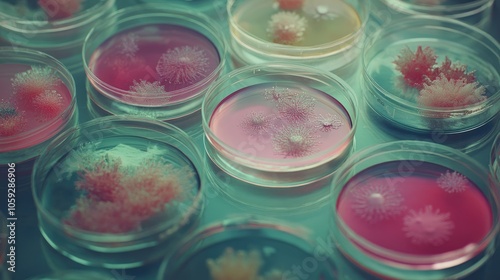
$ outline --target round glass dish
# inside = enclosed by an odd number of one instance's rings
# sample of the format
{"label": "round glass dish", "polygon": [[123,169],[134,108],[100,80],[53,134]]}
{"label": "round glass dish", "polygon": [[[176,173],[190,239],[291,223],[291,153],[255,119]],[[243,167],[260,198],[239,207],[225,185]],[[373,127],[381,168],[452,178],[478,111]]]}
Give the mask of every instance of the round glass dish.
{"label": "round glass dish", "polygon": [[266,64],[243,67],[228,74],[214,83],[208,90],[202,105],[202,123],[205,134],[205,148],[211,161],[230,176],[254,185],[272,188],[286,188],[305,185],[319,181],[333,172],[337,166],[343,162],[350,153],[357,124],[357,104],[354,92],[346,83],[331,73],[300,65],[284,64]]}
{"label": "round glass dish", "polygon": [[201,157],[196,147],[185,133],[172,125],[149,119],[143,119],[130,116],[113,116],[93,120],[66,131],[53,141],[35,164],[32,180],[32,189],[37,210],[40,230],[47,242],[55,249],[76,262],[87,265],[110,268],[127,268],[140,266],[164,255],[175,241],[184,236],[197,222],[202,209],[201,190],[204,178],[200,173]]}
{"label": "round glass dish", "polygon": [[27,1],[14,1],[0,0],[0,42],[5,39],[5,43],[18,47],[23,47],[47,53],[59,59],[72,72],[78,72],[82,71],[81,50],[85,37],[94,24],[114,10],[115,0],[73,0],[69,1],[53,0]]}
{"label": "round glass dish", "polygon": [[478,29],[455,20],[426,16],[412,16],[389,24],[371,37],[364,49],[362,58],[366,100],[371,110],[397,127],[414,132],[427,132],[437,130],[449,134],[466,132],[479,128],[492,120],[499,111],[500,93],[500,44],[489,35]]}
{"label": "round glass dish", "polygon": [[227,6],[231,39],[231,55],[235,66],[251,65],[274,61],[306,64],[327,71],[331,71],[345,79],[351,78],[359,68],[359,59],[365,34],[364,29],[368,19],[371,1],[351,0],[307,0],[303,1],[289,0],[274,1],[264,0],[247,1],[243,0],[229,0]]}
{"label": "round glass dish", "polygon": [[[201,110],[198,110],[190,114],[179,118],[167,120],[163,120],[181,129],[185,132],[195,141],[196,145],[201,144],[199,147],[203,146],[203,137],[204,135],[201,123]],[[92,96],[98,96],[101,94],[91,85],[90,81],[86,81],[86,89],[88,93],[87,98],[87,107],[89,115],[92,119],[114,115],[118,113],[111,111],[108,107],[100,105],[94,102]],[[158,111],[158,108],[153,108],[151,109],[146,107],[136,111],[135,110],[134,115],[139,117],[160,118],[161,121],[166,112],[163,111]],[[115,108],[117,107],[111,104],[111,108]]]}
{"label": "round glass dish", "polygon": [[462,21],[468,24],[476,26],[480,28],[487,28],[490,24],[494,0],[382,0],[382,2],[395,11],[399,13],[403,16],[414,15],[428,15],[439,16]]}
{"label": "round glass dish", "polygon": [[[183,5],[187,9],[194,10],[219,21],[227,21],[226,4],[227,0],[166,0],[161,2],[162,3],[167,2],[170,6],[171,4],[178,5]],[[136,0],[136,2],[141,3],[158,3],[158,0]]]}
{"label": "round glass dish", "polygon": [[494,180],[496,180],[496,182],[500,184],[500,133],[499,131],[495,139],[491,148],[490,161],[490,170]]}
{"label": "round glass dish", "polygon": [[182,6],[170,5],[166,7],[153,4],[142,4],[117,11],[104,22],[90,31],[84,43],[83,52],[84,65],[87,78],[94,90],[89,90],[88,95],[92,102],[103,109],[116,115],[121,114],[139,115],[151,117],[161,120],[169,120],[185,117],[200,109],[203,97],[207,87],[217,79],[225,69],[226,49],[222,32],[217,23],[202,14],[194,13]]}
{"label": "round glass dish", "polygon": [[0,154],[0,166],[4,166],[8,163],[16,163],[18,171],[22,162],[37,157],[57,134],[63,130],[75,125],[77,117],[74,79],[68,70],[56,59],[46,54],[36,51],[18,48],[0,47],[0,85],[2,89],[0,93]]}
{"label": "round glass dish", "polygon": [[339,279],[336,267],[329,257],[329,248],[325,248],[311,241],[310,233],[298,226],[284,224],[280,221],[266,220],[255,218],[235,218],[211,225],[190,236],[171,253],[167,255],[160,268],[157,280],[172,279],[197,279],[201,280],[244,279],[260,279],[264,280],[287,279],[320,279],[328,280]]}
{"label": "round glass dish", "polygon": [[487,170],[473,159],[466,155],[448,147],[432,143],[416,141],[399,141],[379,145],[362,150],[351,156],[335,175],[332,186],[333,208],[330,233],[340,252],[350,264],[359,268],[370,275],[386,279],[458,279],[470,274],[484,264],[495,250],[495,239],[499,229],[499,200],[498,185],[488,179]]}

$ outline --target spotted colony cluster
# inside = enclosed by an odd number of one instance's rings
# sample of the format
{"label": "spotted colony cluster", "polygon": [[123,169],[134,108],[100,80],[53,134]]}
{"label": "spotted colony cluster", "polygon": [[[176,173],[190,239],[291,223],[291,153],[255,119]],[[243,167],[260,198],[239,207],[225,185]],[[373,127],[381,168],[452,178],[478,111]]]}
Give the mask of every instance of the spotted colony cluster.
{"label": "spotted colony cluster", "polygon": [[64,99],[59,91],[62,82],[51,67],[32,66],[29,70],[15,74],[11,80],[13,93],[9,100],[1,100],[0,111],[0,136],[12,136],[22,133],[26,127],[28,121],[27,116],[27,112],[35,116],[32,121],[39,122],[44,122],[52,120],[61,114],[64,110]]}
{"label": "spotted colony cluster", "polygon": [[[439,209],[431,205],[426,205],[422,208],[416,209],[408,209],[404,204],[405,200],[401,192],[394,186],[367,184],[354,186],[350,191],[351,208],[355,215],[369,223],[374,224],[393,219],[407,213],[403,218],[403,226],[402,230],[411,243],[417,245],[423,245],[440,246],[450,239],[454,229],[454,224],[451,220],[451,213],[444,213]],[[448,170],[436,179],[436,185],[445,192],[451,194],[464,192],[469,186],[469,181],[461,174],[455,171],[451,172]]]}
{"label": "spotted colony cluster", "polygon": [[267,32],[274,43],[286,45],[294,45],[304,39],[304,35],[308,27],[308,22],[305,16],[306,16],[314,20],[331,20],[337,18],[338,16],[335,5],[336,5],[335,1],[327,0],[276,0],[276,6],[278,11],[272,15],[268,23]]}
{"label": "spotted colony cluster", "polygon": [[155,67],[148,66],[144,60],[136,55],[140,48],[138,35],[131,33],[121,38],[119,49],[121,56],[113,61],[117,73],[114,82],[117,87],[128,90],[129,94],[125,97],[125,101],[152,105],[169,101],[171,96],[165,85],[172,85],[175,87],[189,86],[206,77],[209,73],[209,59],[207,53],[198,47],[188,45],[167,49],[159,58]]}
{"label": "spotted colony cluster", "polygon": [[242,121],[241,126],[246,133],[253,136],[263,137],[267,136],[271,138],[272,144],[276,153],[286,158],[296,158],[308,156],[314,152],[316,147],[319,143],[319,136],[318,132],[328,133],[340,128],[343,124],[338,116],[330,114],[323,115],[315,113],[316,103],[317,101],[307,93],[303,91],[287,88],[283,88],[275,86],[264,90],[264,98],[275,104],[275,113],[270,115],[262,112],[253,112],[247,115]]}
{"label": "spotted colony cluster", "polygon": [[401,72],[401,77],[397,77],[403,79],[406,86],[417,89],[419,93],[417,100],[419,104],[426,107],[443,108],[455,108],[462,107],[478,103],[487,99],[485,95],[486,89],[476,81],[475,72],[471,72],[467,71],[467,66],[457,63],[453,63],[447,56],[440,66],[437,63],[437,56],[432,48],[419,46],[414,53],[409,47],[403,48],[394,63],[397,71]]}
{"label": "spotted colony cluster", "polygon": [[75,184],[76,189],[82,193],[63,220],[64,224],[87,231],[102,233],[123,233],[141,230],[144,222],[157,215],[163,214],[171,203],[182,199],[188,196],[190,192],[189,187],[193,185],[194,172],[187,168],[178,168],[158,158],[144,158],[138,166],[129,166],[123,163],[120,157],[106,153],[95,159],[79,165],[78,178]]}

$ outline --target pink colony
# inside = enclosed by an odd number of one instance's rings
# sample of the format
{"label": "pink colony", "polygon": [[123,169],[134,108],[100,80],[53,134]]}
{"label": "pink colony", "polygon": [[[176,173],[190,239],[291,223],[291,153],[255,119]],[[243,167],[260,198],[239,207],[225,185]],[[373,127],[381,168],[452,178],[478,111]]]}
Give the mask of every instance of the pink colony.
{"label": "pink colony", "polygon": [[268,24],[267,31],[271,38],[274,43],[282,44],[287,45],[292,45],[302,40],[306,29],[307,23],[306,19],[294,12],[289,12],[283,11],[277,13],[272,16]]}
{"label": "pink colony", "polygon": [[425,208],[418,211],[410,210],[410,212],[404,219],[404,226],[403,230],[407,238],[409,238],[412,243],[416,245],[428,245],[439,246],[449,240],[453,232],[454,226],[453,222],[450,219],[450,213],[440,213],[440,209],[433,210],[432,205],[427,205]]}
{"label": "pink colony", "polygon": [[400,54],[397,58],[393,63],[396,64],[396,69],[402,73],[405,82],[410,86],[419,89],[423,88],[428,78],[432,76],[433,72],[433,67],[436,63],[437,56],[435,55],[433,50],[429,47],[423,49],[420,45],[415,53],[414,53],[407,47],[402,50]]}
{"label": "pink colony", "polygon": [[304,0],[277,0],[280,9],[285,10],[294,10],[301,9],[304,2]]}
{"label": "pink colony", "polygon": [[198,47],[185,46],[167,50],[167,52],[163,54],[158,62],[156,69],[161,78],[172,84],[190,84],[195,82],[201,77],[205,77],[207,74],[207,69],[209,65],[207,56],[204,50],[198,48]]}
{"label": "pink colony", "polygon": [[12,80],[12,85],[17,104],[21,107],[28,108],[32,108],[34,100],[41,94],[47,90],[51,90],[61,84],[62,82],[56,75],[53,69],[46,67],[32,66],[32,69],[26,71],[21,73],[17,73]]}
{"label": "pink colony", "polygon": [[318,144],[317,137],[314,133],[314,129],[311,125],[303,124],[288,124],[276,130],[276,131],[272,137],[273,147],[274,145],[275,152],[286,157],[303,157],[309,155],[314,152],[315,148]]}
{"label": "pink colony", "polygon": [[442,64],[438,67],[433,70],[432,74],[429,75],[429,79],[431,82],[442,75],[450,80],[459,80],[464,79],[466,83],[474,83],[476,79],[474,73],[475,72],[471,72],[467,73],[465,65],[459,64],[452,64],[451,60],[447,56]]}
{"label": "pink colony", "polygon": [[10,116],[6,116],[0,117],[0,136],[11,136],[19,133],[22,131],[26,124],[26,122],[25,117],[24,119],[22,115],[8,115]]}
{"label": "pink colony", "polygon": [[429,107],[447,108],[461,107],[478,103],[482,101],[486,100],[485,92],[485,88],[476,82],[472,83],[468,83],[465,79],[455,80],[446,78],[443,74],[434,80],[429,84],[424,84],[424,88],[420,92],[418,99],[419,104]]}
{"label": "pink colony", "polygon": [[374,223],[391,218],[400,214],[405,208],[403,205],[404,199],[400,192],[394,186],[376,185],[360,185],[352,189],[352,209],[356,214],[370,223]]}
{"label": "pink colony", "polygon": [[85,191],[85,195],[77,199],[76,205],[71,210],[69,216],[63,221],[68,225],[89,231],[105,233],[122,233],[140,229],[144,221],[163,211],[166,204],[185,195],[184,190],[189,183],[193,175],[191,171],[184,169],[176,169],[172,165],[159,161],[145,161],[136,169],[132,171],[122,166],[121,160],[105,157],[96,164],[78,175],[82,178],[76,184],[76,189]]}
{"label": "pink colony", "polygon": [[444,174],[441,174],[439,178],[438,177],[437,182],[440,188],[441,188],[448,193],[457,193],[464,192],[468,186],[469,184],[467,178],[463,175],[455,171],[451,173],[448,169]]}
{"label": "pink colony", "polygon": [[277,102],[277,108],[280,115],[285,121],[289,121],[293,122],[300,121],[304,121],[308,120],[312,116],[313,116],[316,103],[315,99],[306,93],[298,91],[296,92],[289,92],[289,94],[285,96],[281,96]]}
{"label": "pink colony", "polygon": [[64,103],[63,98],[60,93],[55,90],[47,90],[34,98],[33,103],[34,106],[41,115],[43,119],[51,119],[61,114],[64,109]]}
{"label": "pink colony", "polygon": [[82,0],[39,0],[38,3],[39,5],[44,11],[50,19],[55,20],[63,19],[68,18],[72,16],[81,9],[81,4]]}

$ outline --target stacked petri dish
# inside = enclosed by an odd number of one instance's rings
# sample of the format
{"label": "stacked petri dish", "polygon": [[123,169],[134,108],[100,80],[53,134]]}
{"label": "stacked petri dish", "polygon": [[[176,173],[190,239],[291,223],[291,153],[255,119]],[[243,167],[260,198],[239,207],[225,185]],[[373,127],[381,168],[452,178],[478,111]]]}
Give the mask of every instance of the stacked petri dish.
{"label": "stacked petri dish", "polygon": [[331,71],[345,79],[351,79],[359,68],[359,59],[365,35],[364,29],[368,19],[371,1],[345,0],[272,1],[264,0],[252,1],[238,0],[230,0],[227,7],[229,20],[231,53],[234,66],[238,67],[268,62],[284,62],[305,64],[322,70]]}
{"label": "stacked petri dish", "polygon": [[188,233],[197,223],[203,207],[201,194],[204,178],[201,168],[201,156],[189,136],[174,126],[150,119],[135,118],[131,116],[112,116],[96,119],[66,131],[53,141],[36,162],[32,179],[32,190],[38,213],[40,231],[47,242],[55,249],[75,262],[91,266],[111,268],[127,268],[141,266],[162,257],[176,241]]}
{"label": "stacked petri dish", "polygon": [[421,141],[396,141],[367,148],[354,154],[338,171],[332,183],[332,220],[330,233],[339,250],[338,257],[348,264],[345,271],[350,270],[351,277],[358,277],[390,279],[457,279],[471,275],[491,257],[496,247],[496,239],[499,229],[499,185],[489,179],[487,170],[473,159],[462,153],[445,146]]}
{"label": "stacked petri dish", "polygon": [[99,20],[108,16],[114,9],[115,0],[87,0],[61,1],[51,0],[29,1],[11,1],[1,0],[0,5],[0,44],[32,49],[47,53],[61,61],[73,73],[82,72],[81,50],[85,37],[89,31]]}
{"label": "stacked petri dish", "polygon": [[149,117],[164,121],[168,121],[185,130],[191,135],[201,134],[199,112],[204,94],[208,86],[216,80],[225,70],[226,48],[221,29],[215,21],[203,15],[186,10],[183,6],[151,4],[142,4],[120,10],[107,18],[105,22],[91,30],[87,37],[83,48],[84,64],[87,77],[88,107],[94,117],[109,115],[128,114]]}

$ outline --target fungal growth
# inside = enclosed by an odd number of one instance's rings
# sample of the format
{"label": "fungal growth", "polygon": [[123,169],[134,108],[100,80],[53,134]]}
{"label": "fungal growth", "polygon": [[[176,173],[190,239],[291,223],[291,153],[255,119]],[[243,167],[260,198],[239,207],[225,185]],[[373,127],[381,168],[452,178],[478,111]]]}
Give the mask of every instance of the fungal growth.
{"label": "fungal growth", "polygon": [[204,51],[198,47],[184,46],[170,49],[162,55],[156,67],[156,70],[162,79],[171,84],[191,84],[203,78],[207,75],[208,59]]}
{"label": "fungal growth", "polygon": [[263,113],[261,112],[251,112],[243,121],[242,126],[245,132],[250,135],[259,135],[264,133],[268,131],[268,130],[271,126],[271,119]]}
{"label": "fungal growth", "polygon": [[396,66],[396,70],[400,71],[406,83],[411,87],[419,89],[423,88],[424,85],[429,76],[431,76],[433,72],[433,68],[436,63],[437,57],[434,52],[430,47],[422,48],[420,45],[414,53],[409,47],[407,47],[401,50],[401,53],[394,62]]}
{"label": "fungal growth", "polygon": [[150,82],[143,80],[138,81],[140,82],[134,81],[130,89],[131,94],[123,98],[125,101],[130,102],[144,104],[152,104],[150,105],[158,104],[161,102],[167,102],[170,100],[170,96],[163,85],[161,85],[159,81]]}
{"label": "fungal growth", "polygon": [[478,82],[469,83],[464,79],[448,79],[443,74],[428,84],[425,84],[417,99],[420,104],[429,107],[452,108],[457,108],[478,103],[482,101],[486,100],[485,92],[485,88],[477,83]]}
{"label": "fungal growth", "polygon": [[469,183],[466,177],[463,175],[455,171],[451,173],[448,169],[444,174],[441,174],[439,178],[438,177],[437,182],[440,188],[449,193],[458,193],[463,192],[466,190]]}
{"label": "fungal growth", "polygon": [[303,40],[304,33],[306,29],[307,25],[306,19],[294,12],[285,11],[281,11],[273,15],[269,21],[267,31],[273,42],[275,43],[287,45],[292,45]]}
{"label": "fungal growth", "polygon": [[477,82],[474,71],[467,71],[467,66],[459,63],[453,63],[447,56],[439,66],[437,63],[438,58],[433,49],[429,47],[418,46],[415,53],[409,47],[403,48],[394,63],[397,71],[399,71],[406,85],[419,91],[419,93],[416,99],[419,104],[426,107],[443,108],[458,108],[479,103],[487,99],[485,94],[486,88]]}
{"label": "fungal growth", "polygon": [[0,110],[0,136],[5,136],[3,137],[11,136],[15,135],[23,131],[23,130],[26,125],[26,119],[19,113],[13,108],[8,108],[3,110],[3,112],[1,107]]}
{"label": "fungal growth", "polygon": [[277,106],[278,111],[281,116],[285,119],[293,122],[298,121],[305,121],[309,119],[313,114],[316,104],[316,100],[306,93],[298,91],[288,91],[288,94],[285,95],[278,99]]}
{"label": "fungal growth", "polygon": [[30,70],[15,74],[14,78],[12,80],[12,87],[16,101],[20,106],[31,107],[35,99],[45,92],[47,90],[53,89],[62,83],[62,82],[57,76],[52,68],[48,67],[32,66]]}
{"label": "fungal growth", "polygon": [[13,136],[36,127],[42,122],[51,121],[60,116],[68,105],[69,100],[65,99],[62,95],[68,95],[68,89],[57,75],[55,70],[47,66],[39,66],[35,65],[26,71],[15,73],[9,78],[11,83],[11,90],[7,90],[6,100],[2,100],[0,107],[0,136]]}
{"label": "fungal growth", "polygon": [[441,213],[439,209],[434,210],[431,205],[428,205],[418,211],[410,210],[409,214],[404,219],[404,225],[403,230],[407,238],[409,238],[412,243],[416,245],[425,245],[440,246],[450,239],[450,237],[453,233],[454,225],[450,218],[450,213]]}
{"label": "fungal growth", "polygon": [[139,49],[139,47],[137,44],[138,36],[133,33],[131,33],[121,38],[121,44],[120,53],[126,57],[129,58],[133,58],[136,54]]}
{"label": "fungal growth", "polygon": [[64,105],[63,98],[60,93],[55,90],[45,90],[44,92],[35,97],[33,101],[33,105],[35,109],[39,112],[43,119],[47,120],[58,116],[64,109]]}
{"label": "fungal growth", "polygon": [[54,20],[58,20],[68,18],[72,16],[80,10],[82,5],[83,0],[38,0],[39,5],[47,15],[49,19]]}
{"label": "fungal growth", "polygon": [[370,223],[374,223],[391,218],[400,214],[405,208],[403,205],[404,200],[401,194],[395,187],[379,185],[363,185],[357,186],[351,190],[352,194],[352,209],[358,216]]}
{"label": "fungal growth", "polygon": [[86,166],[80,166],[75,187],[82,194],[77,199],[74,206],[63,220],[65,224],[87,231],[103,233],[123,233],[142,230],[145,222],[159,215],[169,215],[167,206],[174,202],[189,197],[191,189],[194,185],[194,172],[188,167],[179,168],[158,157],[139,157],[140,164],[132,165],[124,163],[125,157],[118,156],[111,152],[94,154],[96,158],[88,161]]}
{"label": "fungal growth", "polygon": [[326,114],[325,116],[319,114],[317,118],[316,119],[316,127],[320,129],[323,132],[329,132],[333,130],[339,129],[342,125],[343,124],[341,120],[338,116],[330,114]]}
{"label": "fungal growth", "polygon": [[314,131],[310,126],[302,124],[290,124],[279,128],[275,130],[272,136],[272,140],[274,148],[277,153],[286,157],[303,157],[308,155],[314,152],[315,147],[318,142],[317,137],[314,133]]}
{"label": "fungal growth", "polygon": [[337,7],[335,6],[339,4],[335,1],[329,0],[307,0],[304,2],[303,9],[304,13],[308,14],[313,18],[317,20],[332,20],[338,17]]}
{"label": "fungal growth", "polygon": [[215,259],[207,259],[206,263],[212,280],[273,280],[284,279],[284,273],[276,268],[263,275],[260,275],[260,271],[264,263],[263,262],[261,255],[258,250],[246,251],[241,250],[235,251],[232,247],[227,247],[221,256]]}
{"label": "fungal growth", "polygon": [[278,6],[281,10],[296,10],[301,9],[304,2],[304,0],[277,0]]}
{"label": "fungal growth", "polygon": [[[241,147],[241,145],[250,145],[250,150],[270,156],[270,154],[276,155],[282,158],[297,158],[306,157],[316,152],[322,143],[321,139],[335,138],[336,131],[344,129],[344,122],[333,107],[337,104],[327,104],[332,100],[326,99],[318,92],[310,92],[301,88],[274,86],[247,93],[241,95],[241,108],[245,108],[250,105],[255,106],[250,110],[245,109],[243,114],[238,112],[236,116],[228,116],[221,122],[216,123],[231,122],[224,127],[229,127],[235,123],[232,119],[238,119],[238,127],[245,136],[258,136],[258,139],[245,139],[239,140],[235,148]],[[241,134],[228,130],[227,137],[233,139],[235,134]],[[317,100],[316,96],[322,100]],[[239,108],[239,104],[234,108]]]}

